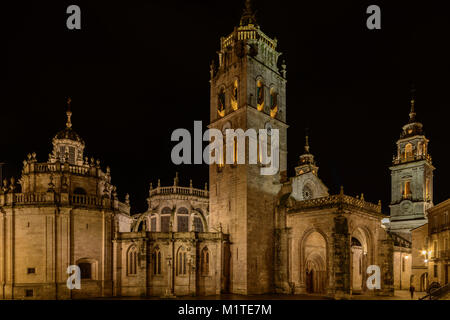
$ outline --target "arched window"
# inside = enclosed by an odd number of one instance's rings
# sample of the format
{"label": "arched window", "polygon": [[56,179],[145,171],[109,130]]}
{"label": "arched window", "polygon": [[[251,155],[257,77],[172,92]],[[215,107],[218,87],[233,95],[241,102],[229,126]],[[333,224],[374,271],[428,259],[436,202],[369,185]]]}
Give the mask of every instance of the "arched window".
{"label": "arched window", "polygon": [[205,276],[209,275],[209,264],[210,256],[209,251],[207,247],[205,247],[202,249],[201,256],[201,274]]}
{"label": "arched window", "polygon": [[189,225],[188,227],[189,221],[189,210],[184,207],[182,207],[178,209],[177,214],[177,228],[178,232],[188,232],[189,230]]}
{"label": "arched window", "polygon": [[225,89],[223,88],[221,88],[218,95],[218,101],[217,110],[220,117],[224,117],[225,115]]}
{"label": "arched window", "polygon": [[161,273],[161,253],[158,247],[156,247],[153,254],[153,274],[156,275],[160,275]]}
{"label": "arched window", "polygon": [[187,260],[186,262],[187,255],[185,250],[184,247],[180,247],[178,250],[176,265],[176,274],[177,276],[181,275],[185,275],[187,274],[186,265]]}
{"label": "arched window", "polygon": [[277,114],[278,112],[278,94],[274,88],[272,88],[270,94],[270,114],[273,119]]}
{"label": "arched window", "polygon": [[169,227],[171,216],[172,210],[168,207],[164,207],[161,212],[162,215],[161,218],[160,224],[161,232],[169,232]]}
{"label": "arched window", "polygon": [[151,217],[151,230],[149,231],[156,232],[157,227],[156,226],[157,220],[156,222],[156,217]]}
{"label": "arched window", "polygon": [[129,250],[127,256],[127,274],[130,275],[136,275],[137,271],[137,250],[135,246],[131,246]]}
{"label": "arched window", "polygon": [[197,232],[204,232],[204,230],[202,220],[200,217],[196,216],[195,215],[193,219],[194,231]]}
{"label": "arched window", "polygon": [[411,196],[411,182],[409,181],[404,181],[403,188],[403,198],[405,199],[409,199]]}
{"label": "arched window", "polygon": [[239,94],[238,89],[239,85],[238,82],[238,78],[237,80],[236,78],[233,84],[232,94],[231,99],[231,105],[233,110],[237,110],[238,108],[238,94]]}
{"label": "arched window", "polygon": [[412,157],[413,155],[413,148],[412,144],[408,143],[405,147],[405,158],[407,159]]}
{"label": "arched window", "polygon": [[258,111],[262,111],[264,108],[264,84],[262,80],[258,80],[257,83],[257,109]]}

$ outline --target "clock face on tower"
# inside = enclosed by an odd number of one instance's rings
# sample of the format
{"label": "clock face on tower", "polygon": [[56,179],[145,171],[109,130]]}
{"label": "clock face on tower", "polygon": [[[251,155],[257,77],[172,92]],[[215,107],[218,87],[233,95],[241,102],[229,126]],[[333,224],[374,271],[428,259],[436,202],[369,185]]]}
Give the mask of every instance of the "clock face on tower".
{"label": "clock face on tower", "polygon": [[405,213],[412,214],[413,210],[413,205],[411,201],[407,200],[408,201],[403,201],[400,206],[401,207],[401,211]]}
{"label": "clock face on tower", "polygon": [[309,186],[304,186],[303,189],[302,193],[303,197],[304,200],[308,200],[312,198],[312,191]]}

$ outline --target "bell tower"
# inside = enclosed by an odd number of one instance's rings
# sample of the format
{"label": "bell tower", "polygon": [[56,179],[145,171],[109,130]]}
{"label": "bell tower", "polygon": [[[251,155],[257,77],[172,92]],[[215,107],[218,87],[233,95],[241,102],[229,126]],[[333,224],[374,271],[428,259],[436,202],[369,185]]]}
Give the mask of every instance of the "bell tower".
{"label": "bell tower", "polygon": [[397,153],[393,159],[393,166],[390,167],[391,173],[391,181],[390,228],[391,231],[403,233],[409,236],[410,230],[427,223],[426,210],[433,206],[433,170],[432,159],[428,151],[428,146],[429,140],[425,137],[422,124],[416,120],[414,89],[412,91],[410,118],[409,123],[404,126],[400,138],[397,142]]}
{"label": "bell tower", "polygon": [[246,136],[245,149],[246,160],[244,164],[225,164],[225,162],[210,165],[210,212],[211,226],[217,228],[230,235],[230,254],[225,259],[229,268],[226,276],[229,280],[221,285],[223,291],[242,294],[256,294],[273,292],[274,236],[274,206],[281,186],[280,182],[286,179],[287,134],[286,115],[286,66],[283,61],[280,70],[277,63],[281,53],[277,51],[277,39],[272,39],[262,32],[257,22],[249,0],[247,0],[240,22],[230,35],[221,38],[218,54],[218,65],[211,63],[210,127],[222,131],[225,137],[225,129],[241,129],[245,132],[249,129],[268,129],[268,150],[270,150],[271,134],[275,128],[279,130],[279,171],[273,175],[262,175],[260,157],[257,164],[249,164],[249,140]]}

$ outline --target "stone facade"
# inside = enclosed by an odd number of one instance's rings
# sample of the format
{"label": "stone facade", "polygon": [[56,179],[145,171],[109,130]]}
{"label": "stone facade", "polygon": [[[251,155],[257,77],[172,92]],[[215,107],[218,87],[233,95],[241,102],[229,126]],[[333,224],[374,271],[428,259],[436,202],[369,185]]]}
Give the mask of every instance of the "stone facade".
{"label": "stone facade", "polygon": [[[286,65],[278,61],[277,41],[261,32],[248,1],[239,25],[230,35],[221,39],[218,66],[211,64],[211,82],[210,128],[224,132],[229,129],[279,130],[280,168],[275,175],[262,175],[261,147],[258,143],[258,164],[249,164],[249,147],[256,142],[245,139],[245,164],[225,164],[225,158],[209,167],[209,188],[180,187],[177,173],[172,186],[150,185],[147,212],[130,216],[129,196],[120,202],[108,168],[102,169],[99,161],[83,158],[85,143],[72,129],[71,112],[67,112],[67,126],[53,138],[53,151],[46,162],[38,162],[35,154],[29,154],[19,180],[4,181],[0,194],[0,299],[64,299],[89,297],[213,295],[223,293],[249,294],[280,293],[286,294],[305,293],[323,294],[339,299],[354,294],[368,293],[392,296],[394,288],[405,289],[424,269],[414,246],[411,250],[411,228],[413,237],[422,246],[426,244],[423,225],[426,221],[426,210],[448,227],[447,203],[431,210],[433,168],[421,124],[415,121],[413,100],[410,121],[403,129],[392,171],[391,221],[387,226],[380,222],[387,217],[381,212],[381,203],[373,204],[364,200],[364,195],[354,197],[344,194],[343,187],[339,194],[331,195],[317,173],[319,169],[310,150],[308,137],[293,178],[287,175]],[[448,230],[440,224],[439,231],[434,226],[427,237],[437,243],[442,253],[428,264],[438,265],[436,281],[448,270]],[[71,265],[79,265],[83,281],[80,290],[68,290],[66,268]],[[371,292],[367,287],[367,267],[380,266],[382,285]],[[240,143],[235,142],[234,161]],[[270,151],[271,137],[270,133],[266,146]]]}
{"label": "stone facade", "polygon": [[447,200],[439,204],[428,210],[428,220],[429,218],[428,231],[428,276],[430,282],[437,282],[441,285],[445,285],[449,283],[450,255],[449,238],[450,240],[450,222],[449,218],[450,204],[450,200]]}
{"label": "stone facade", "polygon": [[429,285],[428,268],[427,258],[428,254],[428,223],[412,230],[411,232],[412,236],[412,284],[417,291],[426,291]]}
{"label": "stone facade", "polygon": [[[83,158],[84,141],[72,130],[70,118],[72,112],[67,111],[68,121],[65,129],[57,134],[53,140],[53,151],[47,162],[38,162],[35,154],[29,154],[23,165],[22,175],[17,184],[13,177],[10,181],[4,180],[0,196],[0,299],[61,299],[90,297],[111,296],[113,291],[112,272],[112,239],[115,231],[128,229],[130,208],[129,203],[119,201],[115,187],[111,182],[111,176],[109,168],[103,171],[98,160]],[[82,289],[70,291],[66,284],[68,278],[67,269],[69,265],[77,265],[81,267]]]}
{"label": "stone facade", "polygon": [[450,222],[449,218],[450,204],[450,199],[437,205],[432,208],[428,209],[428,223],[412,230],[413,258],[413,264],[412,268],[413,274],[413,283],[417,290],[425,291],[431,283],[436,282],[443,286],[449,284],[450,260],[450,249],[449,245],[450,233]]}
{"label": "stone facade", "polygon": [[117,233],[114,238],[114,281],[116,290],[113,295],[122,296],[164,296],[168,297],[176,295],[208,295],[219,294],[227,283],[228,275],[229,244],[228,235],[224,234],[220,228],[216,229],[209,227],[209,192],[206,185],[204,190],[193,188],[191,179],[190,187],[180,187],[177,173],[173,186],[161,187],[160,182],[155,190],[151,184],[148,201],[149,207],[146,213],[134,215],[130,233]]}

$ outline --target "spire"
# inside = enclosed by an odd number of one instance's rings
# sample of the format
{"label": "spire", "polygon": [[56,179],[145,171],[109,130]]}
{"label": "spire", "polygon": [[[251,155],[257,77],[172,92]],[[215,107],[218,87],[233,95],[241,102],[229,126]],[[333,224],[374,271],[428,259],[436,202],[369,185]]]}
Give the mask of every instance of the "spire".
{"label": "spire", "polygon": [[244,26],[252,24],[253,25],[257,25],[255,15],[255,13],[253,12],[251,0],[246,0],[245,5],[245,7],[243,11],[240,22],[240,26]]}
{"label": "spire", "polygon": [[178,186],[179,184],[179,174],[180,173],[176,172],[176,175],[174,179],[174,186]]}
{"label": "spire", "polygon": [[70,97],[69,97],[67,101],[67,112],[66,110],[67,120],[66,127],[69,128],[73,127],[72,126],[71,119],[72,114],[71,109],[71,101],[72,101]]}
{"label": "spire", "polygon": [[415,122],[416,113],[415,112],[415,92],[416,90],[413,84],[411,87],[411,102],[410,100],[411,105],[411,109],[409,114],[410,120],[409,122],[411,123]]}
{"label": "spire", "polygon": [[309,154],[310,152],[309,140],[309,136],[308,129],[306,129],[305,132],[305,143],[304,150],[305,148],[305,153]]}

